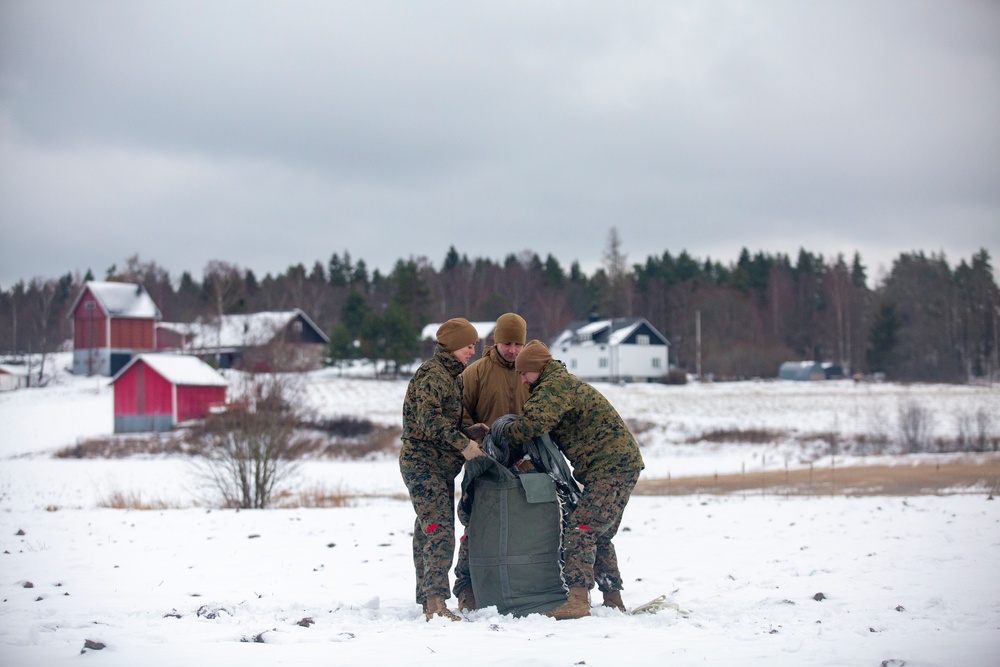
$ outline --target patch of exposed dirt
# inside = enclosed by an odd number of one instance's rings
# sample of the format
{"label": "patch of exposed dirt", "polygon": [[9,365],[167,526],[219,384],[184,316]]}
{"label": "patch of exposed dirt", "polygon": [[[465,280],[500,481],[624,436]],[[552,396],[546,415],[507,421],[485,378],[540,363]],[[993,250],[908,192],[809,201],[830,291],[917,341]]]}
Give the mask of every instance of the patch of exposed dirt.
{"label": "patch of exposed dirt", "polygon": [[841,495],[846,496],[879,495],[907,496],[922,495],[947,495],[959,493],[990,493],[994,496],[1000,494],[1000,456],[981,456],[936,462],[924,460],[914,463],[901,461],[898,465],[881,465],[840,467],[828,465],[806,469],[747,472],[743,474],[719,475],[665,479],[640,479],[634,495],[758,494],[765,495]]}

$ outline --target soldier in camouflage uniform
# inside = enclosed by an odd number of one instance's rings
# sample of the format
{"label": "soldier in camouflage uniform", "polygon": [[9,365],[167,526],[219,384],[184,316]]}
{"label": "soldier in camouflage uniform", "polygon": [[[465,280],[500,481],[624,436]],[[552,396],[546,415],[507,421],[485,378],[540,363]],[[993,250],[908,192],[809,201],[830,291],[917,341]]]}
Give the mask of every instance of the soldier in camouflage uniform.
{"label": "soldier in camouflage uniform", "polygon": [[436,616],[460,620],[445,604],[450,596],[448,573],[452,563],[455,547],[455,517],[454,502],[455,480],[465,460],[484,455],[479,445],[462,432],[462,402],[463,388],[460,375],[475,352],[478,335],[474,327],[464,318],[454,318],[441,325],[437,332],[437,344],[433,357],[421,364],[408,385],[403,404],[402,446],[399,459],[400,470],[416,514],[413,536],[413,558],[416,576],[416,601],[421,604],[427,621]]}
{"label": "soldier in camouflage uniform", "polygon": [[592,386],[569,373],[560,362],[554,360],[542,341],[534,340],[527,344],[517,356],[515,367],[532,392],[523,407],[521,416],[506,429],[505,436],[513,443],[523,443],[534,437],[548,433],[573,467],[574,476],[584,487],[582,498],[571,515],[563,535],[564,557],[563,577],[569,589],[567,602],[547,614],[558,619],[577,618],[590,615],[589,591],[596,583],[603,594],[603,605],[625,611],[620,592],[623,586],[612,539],[618,531],[624,510],[644,464],[635,439],[616,410],[605,397]]}

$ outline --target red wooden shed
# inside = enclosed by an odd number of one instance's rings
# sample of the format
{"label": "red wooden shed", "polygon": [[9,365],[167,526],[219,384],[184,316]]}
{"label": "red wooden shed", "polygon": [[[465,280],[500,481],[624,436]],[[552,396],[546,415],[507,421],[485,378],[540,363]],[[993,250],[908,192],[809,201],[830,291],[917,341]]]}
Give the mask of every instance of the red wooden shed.
{"label": "red wooden shed", "polygon": [[211,406],[226,403],[227,381],[208,364],[192,356],[153,353],[136,355],[112,380],[114,395],[114,429],[115,433],[165,431],[182,422],[206,416]]}
{"label": "red wooden shed", "polygon": [[156,337],[155,322],[162,318],[153,300],[140,284],[91,281],[86,283],[70,310],[68,317],[73,320],[73,338],[74,342],[73,373],[81,375],[100,374],[110,376],[117,374],[136,352],[156,350]]}

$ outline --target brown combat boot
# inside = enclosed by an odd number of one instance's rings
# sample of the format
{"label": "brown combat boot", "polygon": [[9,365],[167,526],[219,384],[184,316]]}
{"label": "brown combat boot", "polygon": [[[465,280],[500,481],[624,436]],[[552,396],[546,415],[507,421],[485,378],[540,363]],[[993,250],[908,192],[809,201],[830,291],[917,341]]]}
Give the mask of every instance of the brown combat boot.
{"label": "brown combat boot", "polygon": [[428,622],[434,617],[437,616],[449,619],[453,621],[460,621],[461,618],[448,609],[444,599],[439,597],[430,597],[423,604],[423,611]]}
{"label": "brown combat boot", "polygon": [[623,613],[625,613],[626,609],[622,599],[620,591],[603,591],[603,606],[617,609]]}
{"label": "brown combat boot", "polygon": [[575,619],[590,616],[590,610],[589,593],[588,589],[581,587],[574,587],[569,589],[567,601],[560,606],[553,610],[545,613],[548,616],[560,620]]}
{"label": "brown combat boot", "polygon": [[461,589],[457,594],[459,611],[473,611],[478,608],[476,602],[473,589],[470,585]]}

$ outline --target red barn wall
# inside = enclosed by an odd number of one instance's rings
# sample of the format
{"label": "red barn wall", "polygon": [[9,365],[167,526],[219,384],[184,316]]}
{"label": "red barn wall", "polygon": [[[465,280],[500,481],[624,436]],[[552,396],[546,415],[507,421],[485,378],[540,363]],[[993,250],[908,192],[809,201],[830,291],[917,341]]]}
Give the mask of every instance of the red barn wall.
{"label": "red barn wall", "polygon": [[172,415],[172,385],[146,364],[140,360],[115,381],[114,398],[115,416],[154,415]]}
{"label": "red barn wall", "polygon": [[226,386],[178,386],[177,391],[177,421],[181,422],[186,420],[204,417],[208,414],[210,404],[224,404],[226,397]]}
{"label": "red barn wall", "polygon": [[[100,306],[89,289],[80,300],[73,314],[74,326],[74,349],[88,349],[98,347],[105,347],[107,343],[107,318]],[[88,310],[86,304],[93,303],[92,309]]]}
{"label": "red barn wall", "polygon": [[111,348],[117,349],[148,350],[155,349],[155,321],[151,319],[123,318],[116,318],[111,321]]}

